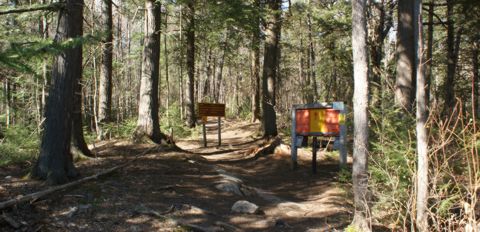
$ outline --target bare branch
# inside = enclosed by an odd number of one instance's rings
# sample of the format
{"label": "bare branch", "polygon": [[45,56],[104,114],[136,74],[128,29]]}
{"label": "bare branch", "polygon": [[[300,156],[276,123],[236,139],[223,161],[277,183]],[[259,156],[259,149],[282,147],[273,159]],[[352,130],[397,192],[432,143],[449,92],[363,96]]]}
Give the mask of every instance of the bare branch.
{"label": "bare branch", "polygon": [[54,3],[46,5],[36,5],[23,8],[17,8],[9,10],[1,11],[0,10],[0,15],[12,14],[17,13],[22,13],[36,11],[56,11],[61,9],[64,7],[64,3],[58,2],[60,3]]}

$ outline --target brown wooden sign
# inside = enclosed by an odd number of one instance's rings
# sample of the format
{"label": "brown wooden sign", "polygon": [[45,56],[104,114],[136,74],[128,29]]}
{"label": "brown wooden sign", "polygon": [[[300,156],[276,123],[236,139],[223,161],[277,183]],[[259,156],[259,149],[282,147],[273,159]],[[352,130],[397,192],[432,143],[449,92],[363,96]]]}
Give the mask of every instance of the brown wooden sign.
{"label": "brown wooden sign", "polygon": [[205,103],[198,103],[198,116],[203,117],[209,116],[220,117],[225,117],[225,104]]}

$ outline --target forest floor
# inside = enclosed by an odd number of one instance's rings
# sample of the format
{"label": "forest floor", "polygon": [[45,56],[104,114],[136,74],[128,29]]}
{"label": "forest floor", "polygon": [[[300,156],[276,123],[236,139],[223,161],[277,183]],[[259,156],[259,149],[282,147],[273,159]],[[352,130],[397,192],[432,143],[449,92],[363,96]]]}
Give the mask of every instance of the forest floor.
{"label": "forest floor", "polygon": [[[311,151],[299,150],[299,169],[292,170],[288,146],[279,146],[272,155],[251,156],[266,143],[257,136],[259,125],[237,121],[224,121],[225,127],[222,132],[222,145],[217,147],[216,128],[208,128],[209,147],[203,148],[202,138],[176,141],[181,150],[171,150],[157,147],[151,144],[136,144],[118,140],[99,143],[93,149],[99,158],[78,162],[76,165],[83,177],[94,174],[129,160],[136,159],[131,164],[111,174],[64,191],[59,192],[29,204],[23,204],[2,212],[0,216],[0,231],[271,231],[333,231],[345,229],[351,220],[353,211],[349,194],[349,186],[339,182],[338,161],[330,153],[320,152],[318,159],[318,174],[311,174]],[[49,188],[41,182],[22,178],[29,164],[0,167],[0,201]],[[239,200],[246,200],[259,206],[258,212],[251,214],[232,213],[232,205]],[[6,220],[12,220],[19,227],[15,229]],[[135,159],[134,155],[147,153]]]}

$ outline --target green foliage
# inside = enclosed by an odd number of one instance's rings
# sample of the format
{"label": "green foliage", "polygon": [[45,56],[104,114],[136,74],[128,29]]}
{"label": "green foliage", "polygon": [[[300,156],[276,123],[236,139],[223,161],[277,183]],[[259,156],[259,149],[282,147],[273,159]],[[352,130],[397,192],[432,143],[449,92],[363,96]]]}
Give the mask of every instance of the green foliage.
{"label": "green foliage", "polygon": [[369,164],[369,171],[371,176],[370,185],[375,201],[373,208],[373,215],[386,224],[394,223],[401,219],[407,215],[409,199],[414,182],[415,162],[416,164],[414,126],[415,118],[400,111],[400,109],[382,109],[380,107],[375,109],[371,114],[373,120],[372,127],[371,154]]}
{"label": "green foliage", "polygon": [[2,131],[3,137],[0,141],[0,166],[8,165],[14,163],[19,163],[34,159],[38,153],[39,143],[39,139],[35,129],[23,126],[12,126]]}
{"label": "green foliage", "polygon": [[[109,136],[107,137],[116,138],[121,138],[126,139],[131,138],[131,137],[135,130],[137,121],[136,122],[136,118],[131,118],[119,123],[109,123],[105,124],[103,129],[104,129]],[[85,138],[87,142],[95,140],[95,137],[92,137],[88,136]]]}
{"label": "green foliage", "polygon": [[352,174],[351,170],[345,167],[341,167],[341,168],[338,174],[338,181],[341,183],[348,184],[352,183]]}
{"label": "green foliage", "polygon": [[185,126],[185,121],[182,120],[180,111],[180,107],[177,103],[170,105],[169,109],[167,110],[165,109],[161,110],[162,114],[160,118],[160,124],[162,132],[167,134],[171,133],[168,131],[172,130],[173,132],[174,137],[178,137],[182,138],[186,137],[191,136],[194,129],[191,129]]}

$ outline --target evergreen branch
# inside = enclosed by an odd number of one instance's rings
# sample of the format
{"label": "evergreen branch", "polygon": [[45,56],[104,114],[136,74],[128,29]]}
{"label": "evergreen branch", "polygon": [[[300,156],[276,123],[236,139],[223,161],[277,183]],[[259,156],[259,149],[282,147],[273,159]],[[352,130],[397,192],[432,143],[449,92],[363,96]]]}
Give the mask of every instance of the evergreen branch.
{"label": "evergreen branch", "polygon": [[17,13],[22,13],[36,11],[56,11],[61,9],[64,7],[64,3],[60,2],[58,3],[54,3],[46,5],[39,5],[31,6],[23,8],[17,8],[9,10],[1,11],[0,10],[0,15],[12,14]]}

